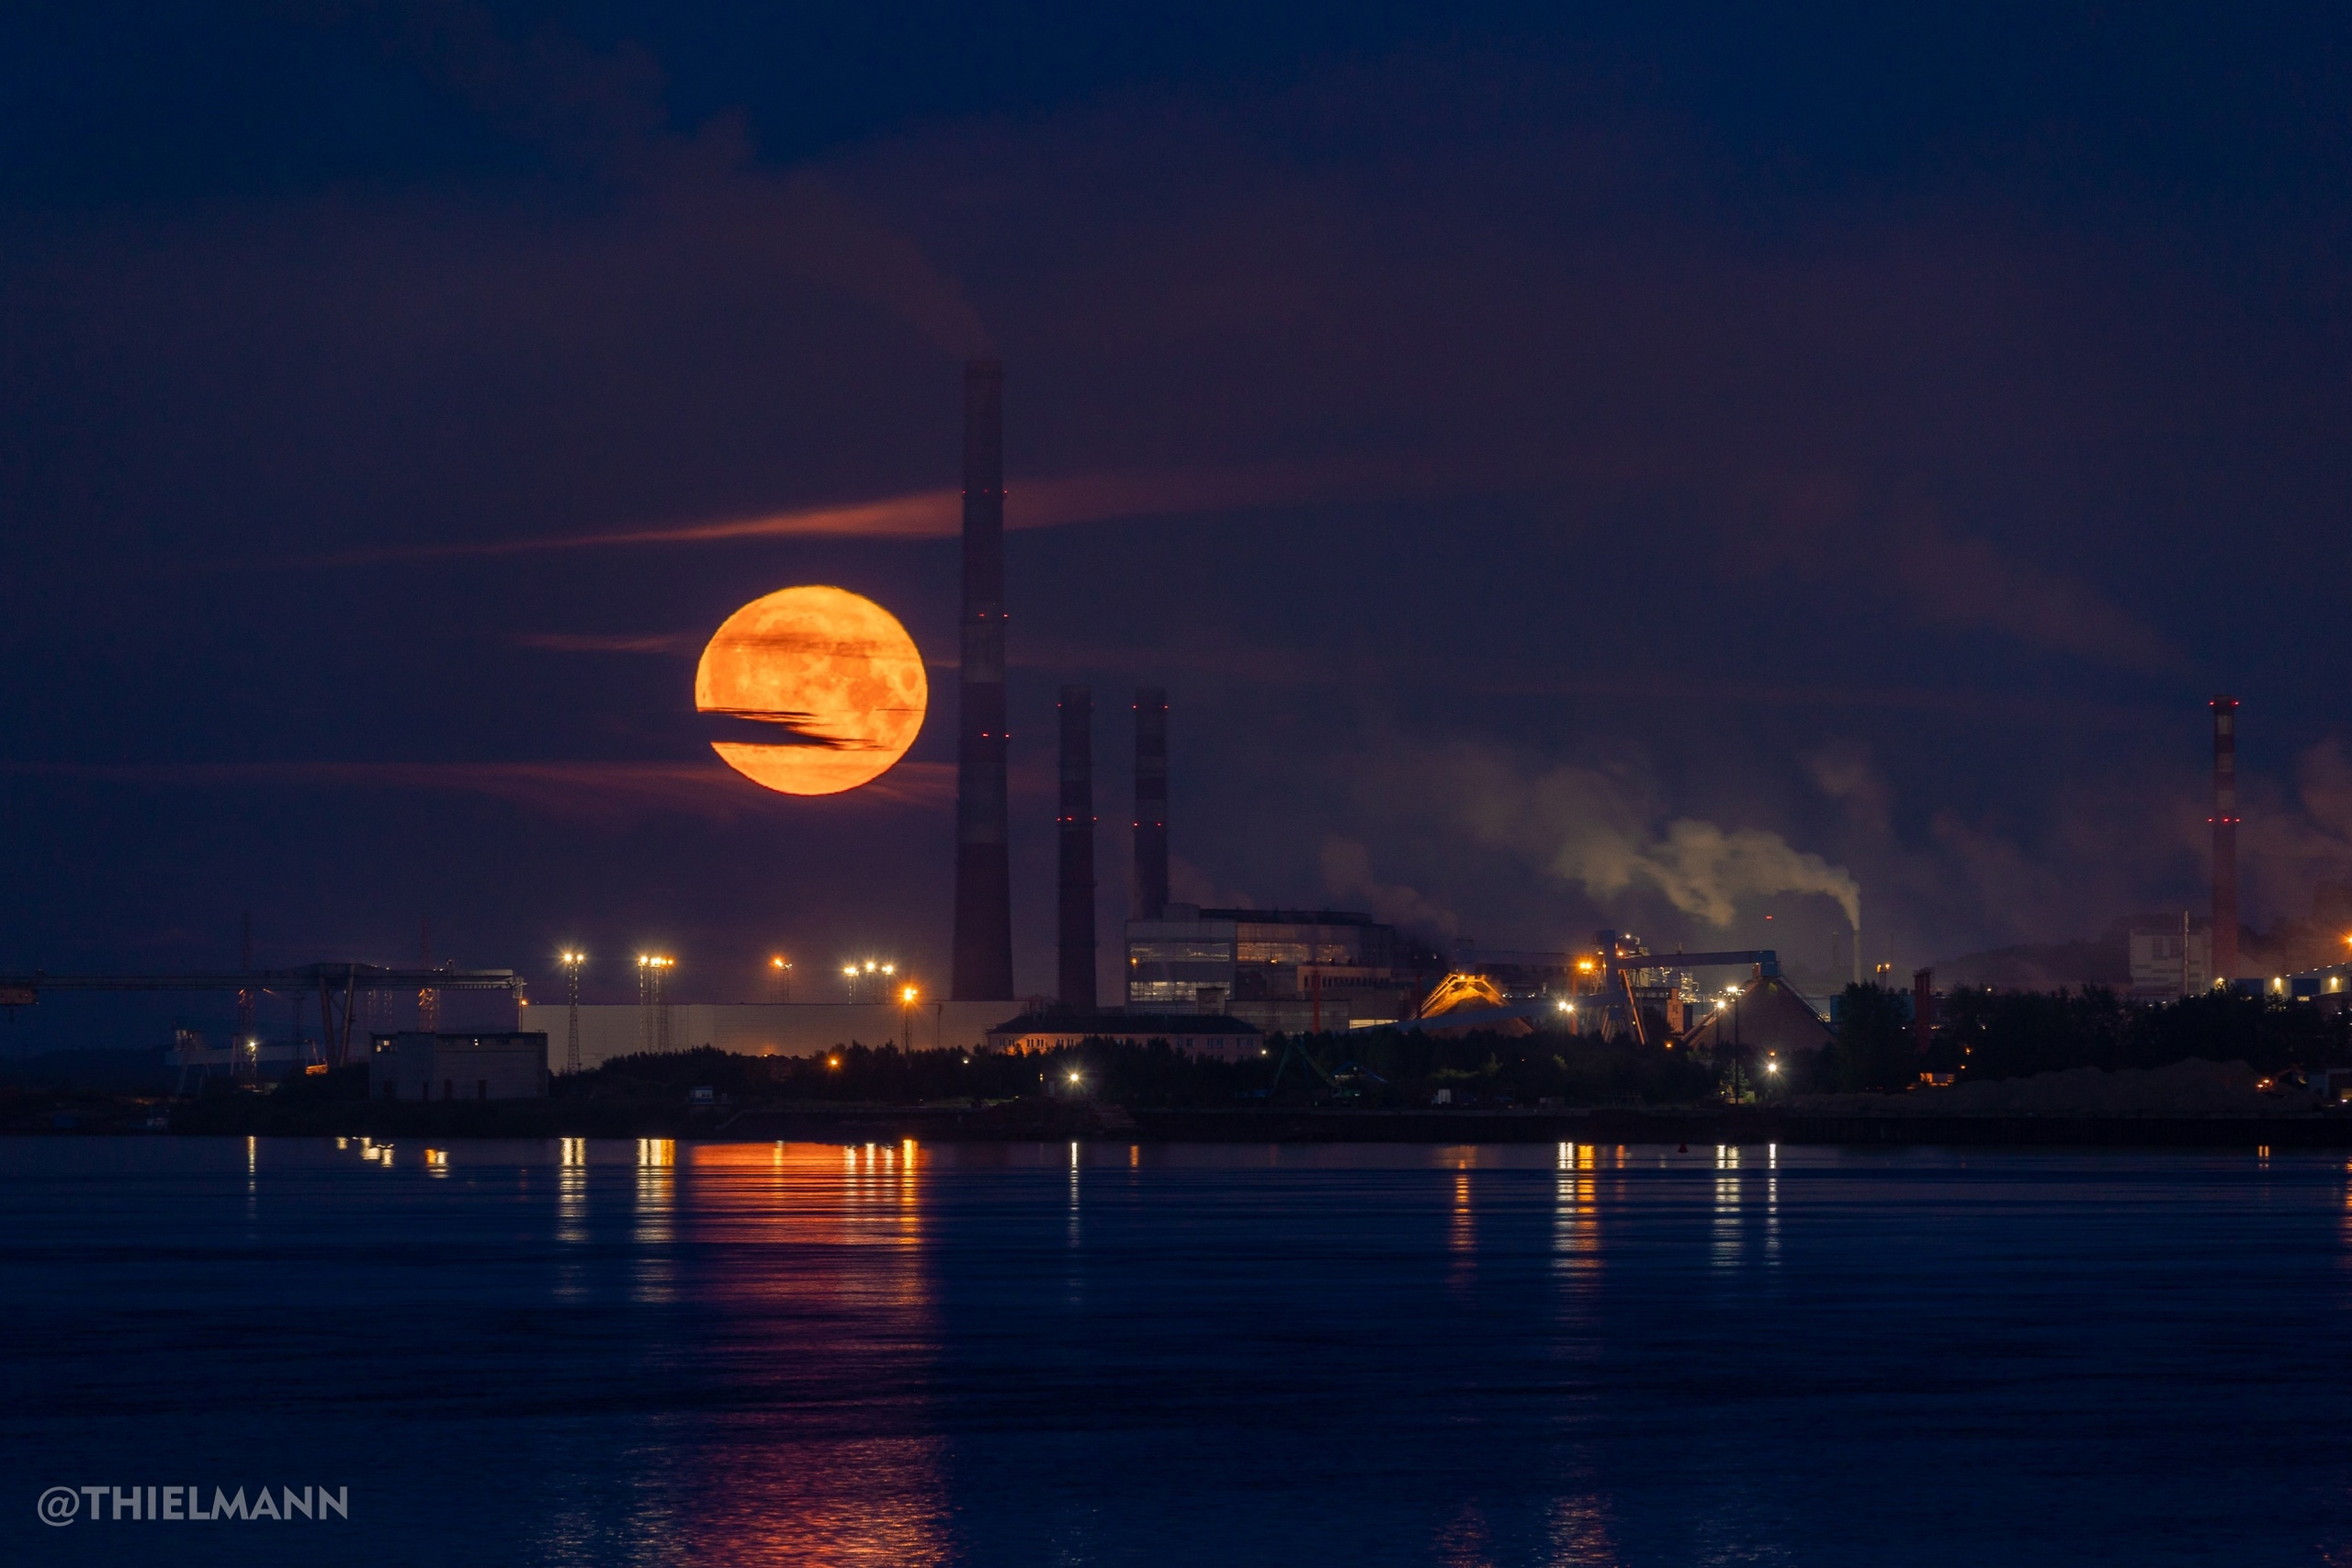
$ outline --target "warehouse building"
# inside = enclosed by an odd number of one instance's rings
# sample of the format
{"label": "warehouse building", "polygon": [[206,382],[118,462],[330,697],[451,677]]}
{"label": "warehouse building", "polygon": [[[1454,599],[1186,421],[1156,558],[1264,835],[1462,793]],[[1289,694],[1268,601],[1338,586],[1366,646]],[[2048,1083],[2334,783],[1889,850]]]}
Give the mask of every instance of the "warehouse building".
{"label": "warehouse building", "polygon": [[368,1063],[370,1098],[417,1101],[510,1100],[545,1097],[548,1091],[547,1037],[538,1032],[459,1033],[407,1032],[372,1036]]}

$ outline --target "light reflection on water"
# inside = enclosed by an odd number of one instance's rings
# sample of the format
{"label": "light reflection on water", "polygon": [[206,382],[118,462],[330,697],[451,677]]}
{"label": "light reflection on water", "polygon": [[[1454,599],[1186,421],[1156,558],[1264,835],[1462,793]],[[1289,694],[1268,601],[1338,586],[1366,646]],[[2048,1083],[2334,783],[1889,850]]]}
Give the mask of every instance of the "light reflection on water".
{"label": "light reflection on water", "polygon": [[2346,1377],[2325,1355],[2352,1310],[2352,1167],[2337,1156],[1869,1154],[1762,1146],[1193,1147],[555,1142],[386,1153],[364,1143],[0,1140],[0,1283],[12,1305],[10,1473],[225,1466],[333,1471],[369,1500],[372,1554],[545,1563],[1375,1562],[1642,1564],[1695,1562],[2321,1561],[2352,1542]]}
{"label": "light reflection on water", "polygon": [[[920,1388],[938,1359],[936,1308],[926,1270],[919,1151],[912,1145],[865,1145],[842,1161],[829,1145],[699,1145],[685,1161],[684,1239],[697,1258],[720,1264],[699,1278],[698,1298],[724,1323],[743,1326],[776,1320],[825,1326],[820,1341],[776,1345],[756,1331],[720,1339],[734,1402],[753,1407],[694,1472],[690,1505],[669,1534],[690,1556],[717,1562],[939,1563],[951,1560],[944,1441],[921,1397],[899,1403],[869,1427],[859,1417],[861,1383]],[[822,1375],[827,1363],[848,1374],[837,1381]]]}

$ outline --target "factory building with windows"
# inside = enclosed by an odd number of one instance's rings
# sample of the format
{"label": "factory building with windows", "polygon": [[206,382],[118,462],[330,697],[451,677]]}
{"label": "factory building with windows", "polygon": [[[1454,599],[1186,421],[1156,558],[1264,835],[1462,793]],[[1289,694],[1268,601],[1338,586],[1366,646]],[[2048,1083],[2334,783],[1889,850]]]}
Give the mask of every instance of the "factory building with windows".
{"label": "factory building with windows", "polygon": [[1425,986],[1406,964],[1396,931],[1364,913],[1330,910],[1210,908],[1170,903],[1156,919],[1130,920],[1126,925],[1125,1006],[1129,1012],[1231,1015],[1270,1033],[1345,1029],[1366,1022],[1392,1022],[1410,1015]]}

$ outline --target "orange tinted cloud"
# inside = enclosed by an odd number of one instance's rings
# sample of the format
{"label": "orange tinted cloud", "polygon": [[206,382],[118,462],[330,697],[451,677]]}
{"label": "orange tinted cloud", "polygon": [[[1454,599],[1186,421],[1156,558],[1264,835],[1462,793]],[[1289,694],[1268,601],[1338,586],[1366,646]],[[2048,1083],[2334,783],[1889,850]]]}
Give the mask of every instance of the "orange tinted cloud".
{"label": "orange tinted cloud", "polygon": [[[1013,484],[1008,488],[1006,526],[1012,529],[1044,528],[1149,516],[1231,511],[1390,492],[1403,481],[1396,474],[1364,464],[1314,464],[1149,472],[1113,472]],[[961,528],[961,491],[938,489],[842,504],[804,508],[745,517],[537,537],[387,547],[336,555],[322,564],[366,564],[383,561],[505,556],[597,548],[714,543],[775,537],[919,539],[954,536]]]}
{"label": "orange tinted cloud", "polygon": [[[150,787],[318,787],[484,795],[549,815],[601,820],[671,811],[729,822],[776,799],[712,759],[694,761],[289,762],[123,764],[0,763],[0,773],[22,776],[58,777]],[[922,807],[936,807],[953,799],[956,771],[951,763],[901,761],[887,774],[848,795]]]}

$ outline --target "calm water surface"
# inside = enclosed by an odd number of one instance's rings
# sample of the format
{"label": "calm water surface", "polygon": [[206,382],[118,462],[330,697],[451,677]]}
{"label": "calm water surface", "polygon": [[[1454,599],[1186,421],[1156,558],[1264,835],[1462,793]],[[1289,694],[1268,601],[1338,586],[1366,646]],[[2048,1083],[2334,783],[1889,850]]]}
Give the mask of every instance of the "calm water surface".
{"label": "calm water surface", "polygon": [[[1,1561],[40,1562],[1876,1564],[2029,1562],[2352,1563],[2352,1169],[2332,1158],[1617,1147],[1319,1148],[475,1144],[451,1147],[153,1139],[0,1139]],[[348,1485],[349,1522],[39,1522],[43,1488],[96,1484]]]}

